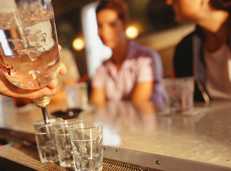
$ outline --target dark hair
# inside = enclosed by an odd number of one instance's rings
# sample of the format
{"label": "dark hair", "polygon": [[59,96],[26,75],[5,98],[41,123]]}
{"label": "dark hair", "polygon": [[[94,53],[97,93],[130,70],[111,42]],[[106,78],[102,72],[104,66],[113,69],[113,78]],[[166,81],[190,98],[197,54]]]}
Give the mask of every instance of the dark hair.
{"label": "dark hair", "polygon": [[231,15],[231,0],[211,0],[211,4],[214,8],[224,10],[230,13]]}
{"label": "dark hair", "polygon": [[121,21],[125,23],[127,21],[128,17],[128,9],[127,5],[124,0],[100,0],[96,8],[96,13],[98,13],[102,10],[107,9],[111,9],[115,11],[116,13],[117,11],[118,16]]}

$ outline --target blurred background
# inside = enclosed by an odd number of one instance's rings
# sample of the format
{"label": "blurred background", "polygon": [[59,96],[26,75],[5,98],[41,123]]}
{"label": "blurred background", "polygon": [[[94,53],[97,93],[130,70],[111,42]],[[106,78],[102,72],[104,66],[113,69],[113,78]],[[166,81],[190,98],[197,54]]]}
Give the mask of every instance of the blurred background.
{"label": "blurred background", "polygon": [[[95,69],[101,62],[101,61],[111,55],[108,49],[103,50],[94,47],[94,42],[98,44],[97,41],[93,34],[98,32],[95,27],[96,23],[94,20],[94,9],[96,1],[90,0],[53,0],[58,34],[60,44],[63,46],[64,51],[64,55],[70,55],[74,58],[80,74],[80,78],[83,79],[94,74]],[[129,21],[126,29],[126,33],[129,39],[134,39],[143,45],[150,47],[158,51],[161,55],[164,68],[164,77],[173,77],[172,64],[172,56],[174,52],[176,44],[187,34],[194,30],[194,25],[187,23],[177,23],[174,19],[174,13],[170,6],[164,5],[164,0],[126,0],[129,7]],[[92,52],[91,48],[100,50]],[[86,39],[91,43],[86,44]]]}

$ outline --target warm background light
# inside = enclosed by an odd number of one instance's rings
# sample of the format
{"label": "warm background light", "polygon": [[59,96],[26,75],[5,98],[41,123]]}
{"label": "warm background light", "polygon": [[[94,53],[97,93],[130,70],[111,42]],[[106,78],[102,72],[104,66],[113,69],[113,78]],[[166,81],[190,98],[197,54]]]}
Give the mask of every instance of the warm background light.
{"label": "warm background light", "polygon": [[134,39],[138,37],[140,32],[138,27],[134,25],[131,25],[127,27],[126,30],[126,36],[130,39]]}
{"label": "warm background light", "polygon": [[84,49],[85,47],[85,43],[83,38],[82,37],[78,37],[74,39],[72,45],[75,50],[80,51]]}

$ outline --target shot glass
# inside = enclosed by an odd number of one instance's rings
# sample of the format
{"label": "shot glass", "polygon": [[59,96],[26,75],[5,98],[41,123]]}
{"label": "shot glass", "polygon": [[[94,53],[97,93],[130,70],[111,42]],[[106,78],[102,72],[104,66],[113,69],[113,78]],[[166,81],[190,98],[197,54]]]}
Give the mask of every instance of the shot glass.
{"label": "shot glass", "polygon": [[103,139],[102,126],[97,125],[99,126],[93,125],[91,126],[87,124],[85,125],[81,125],[81,127],[76,127],[72,129],[71,128],[70,134],[71,132],[71,139],[73,150],[73,154],[75,169],[75,171],[102,171],[103,161],[103,144],[102,146]]}
{"label": "shot glass", "polygon": [[69,108],[73,108],[86,109],[88,106],[88,98],[87,87],[86,83],[80,83],[76,84],[67,86],[65,90],[67,99],[67,103]]}
{"label": "shot glass", "polygon": [[39,155],[40,161],[43,163],[53,162],[54,163],[58,162],[58,158],[57,151],[55,144],[55,139],[52,126],[54,126],[50,123],[43,126],[41,126],[36,130],[35,135],[37,147]]}
{"label": "shot glass", "polygon": [[58,154],[58,158],[60,166],[67,168],[74,168],[73,152],[72,143],[71,145],[70,130],[74,127],[80,127],[84,121],[76,119],[73,119],[69,120],[65,120],[62,122],[57,123],[54,127],[55,131],[55,141]]}
{"label": "shot glass", "polygon": [[72,155],[73,151],[70,136],[69,132],[68,131],[68,127],[64,128],[62,128],[56,129],[55,134],[55,138],[56,146],[58,154],[58,158],[60,166],[67,168],[72,168],[74,167],[73,154]]}
{"label": "shot glass", "polygon": [[33,123],[34,128],[35,132],[35,137],[38,151],[40,160],[42,163],[53,162],[58,162],[58,158],[57,151],[55,144],[55,142],[54,129],[55,125],[62,123],[64,120],[60,118],[52,118],[48,120],[48,124],[45,124],[44,121],[40,121]]}
{"label": "shot glass", "polygon": [[193,109],[194,103],[193,99],[194,89],[194,79],[191,77],[186,77],[184,78],[166,79],[164,80],[164,84],[167,94],[167,98],[165,107],[165,111],[168,113],[178,113],[176,112],[182,113],[187,112]]}

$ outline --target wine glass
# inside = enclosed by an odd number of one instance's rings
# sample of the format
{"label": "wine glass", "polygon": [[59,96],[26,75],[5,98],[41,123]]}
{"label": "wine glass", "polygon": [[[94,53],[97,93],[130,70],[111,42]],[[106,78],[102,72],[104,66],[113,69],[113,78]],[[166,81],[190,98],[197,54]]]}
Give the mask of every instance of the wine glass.
{"label": "wine glass", "polygon": [[[0,67],[8,81],[17,87],[27,90],[36,90],[47,86],[54,75],[53,74],[57,70],[59,59],[58,45],[56,28],[55,24],[53,8],[52,7],[51,0],[1,0],[0,11]],[[50,97],[45,97],[36,101],[37,105],[43,108],[43,112],[46,112],[45,107],[49,102]]]}

